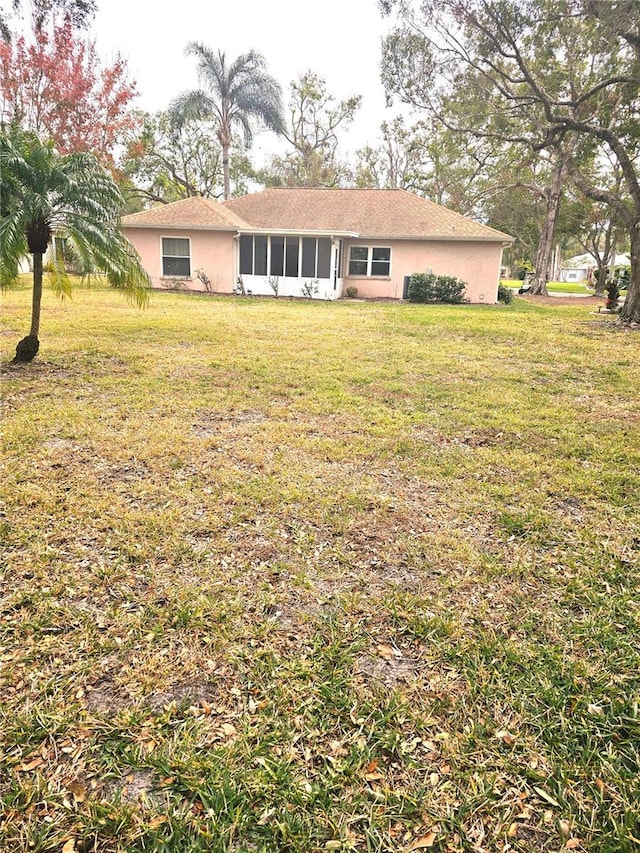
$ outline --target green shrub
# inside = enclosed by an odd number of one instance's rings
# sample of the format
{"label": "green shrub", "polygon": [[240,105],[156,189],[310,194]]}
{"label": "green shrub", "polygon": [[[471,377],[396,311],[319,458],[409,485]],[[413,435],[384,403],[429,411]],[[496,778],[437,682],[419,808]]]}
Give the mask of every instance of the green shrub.
{"label": "green shrub", "polygon": [[358,288],[355,286],[351,285],[346,288],[346,296],[349,298],[354,298],[356,297],[358,292]]}
{"label": "green shrub", "polygon": [[431,303],[443,303],[456,304],[468,301],[464,297],[467,284],[456,277],[441,275],[437,275],[433,273],[416,273],[411,276],[408,291],[408,298],[410,302]]}
{"label": "green shrub", "polygon": [[498,287],[497,297],[499,302],[502,302],[506,304],[510,304],[513,298],[513,294],[512,290],[501,282]]}

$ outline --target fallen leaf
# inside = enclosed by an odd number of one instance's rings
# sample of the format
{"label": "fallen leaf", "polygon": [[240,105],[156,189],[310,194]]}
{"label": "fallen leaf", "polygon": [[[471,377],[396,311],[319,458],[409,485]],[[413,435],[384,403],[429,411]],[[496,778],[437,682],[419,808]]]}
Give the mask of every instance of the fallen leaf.
{"label": "fallen leaf", "polygon": [[606,786],[604,782],[601,778],[596,778],[595,783],[596,787],[603,798],[607,796],[607,790]]}
{"label": "fallen leaf", "polygon": [[376,645],[377,654],[381,657],[386,660],[391,660],[394,656],[394,650],[391,646],[383,644]]}
{"label": "fallen leaf", "polygon": [[513,822],[509,827],[507,834],[508,838],[513,838],[517,835],[519,823]]}
{"label": "fallen leaf", "polygon": [[541,788],[534,786],[533,789],[541,798],[550,804],[556,807],[559,807],[559,804],[554,798]]}
{"label": "fallen leaf", "polygon": [[600,706],[590,702],[587,706],[587,710],[590,715],[595,716],[604,717],[605,715],[604,709]]}
{"label": "fallen leaf", "polygon": [[571,832],[571,828],[569,822],[563,819],[559,821],[559,825],[560,831],[562,835],[565,839],[569,838]]}
{"label": "fallen leaf", "polygon": [[429,831],[428,833],[420,837],[414,841],[411,845],[409,849],[413,850],[431,848],[434,844],[436,840],[436,833],[433,831]]}
{"label": "fallen leaf", "polygon": [[505,730],[501,730],[496,733],[496,737],[500,739],[507,745],[512,746],[516,741],[516,737],[509,732]]}
{"label": "fallen leaf", "polygon": [[577,838],[570,838],[565,844],[565,849],[576,849],[581,846],[581,840]]}
{"label": "fallen leaf", "polygon": [[19,766],[15,769],[19,772],[27,772],[41,766],[44,762],[41,757],[37,757],[29,762],[18,765]]}
{"label": "fallen leaf", "polygon": [[61,850],[61,853],[75,853],[75,839],[71,838],[65,842]]}
{"label": "fallen leaf", "polygon": [[380,780],[384,779],[384,774],[374,771],[375,772],[365,773],[363,778],[367,781],[373,781]]}
{"label": "fallen leaf", "polygon": [[157,827],[166,823],[168,819],[166,815],[156,815],[149,823],[149,828],[153,828]]}
{"label": "fallen leaf", "polygon": [[361,725],[365,723],[365,718],[356,716],[356,704],[350,710],[349,715],[352,722],[356,725]]}
{"label": "fallen leaf", "polygon": [[237,731],[234,725],[228,723],[224,723],[220,726],[222,731],[226,736],[231,737],[237,735]]}
{"label": "fallen leaf", "polygon": [[74,801],[78,803],[84,802],[86,795],[86,791],[84,787],[80,784],[76,782],[72,782],[67,785],[67,789],[73,796]]}
{"label": "fallen leaf", "polygon": [[276,808],[266,808],[261,815],[258,821],[258,825],[263,826],[267,825],[270,819],[276,812]]}

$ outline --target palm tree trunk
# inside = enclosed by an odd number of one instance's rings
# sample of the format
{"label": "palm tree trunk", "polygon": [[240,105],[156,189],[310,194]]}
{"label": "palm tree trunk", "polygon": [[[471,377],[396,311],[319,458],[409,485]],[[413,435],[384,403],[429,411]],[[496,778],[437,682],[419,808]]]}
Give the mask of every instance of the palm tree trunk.
{"label": "palm tree trunk", "polygon": [[32,306],[30,336],[38,338],[40,322],[43,276],[43,256],[41,252],[33,252],[33,281]]}
{"label": "palm tree trunk", "polygon": [[16,354],[13,360],[14,363],[27,363],[32,361],[38,353],[39,347],[39,341],[38,337],[40,322],[43,276],[43,252],[33,252],[33,280],[32,303],[31,326],[29,335],[22,339],[16,346]]}
{"label": "palm tree trunk", "polygon": [[223,171],[224,193],[224,200],[228,200],[230,197],[230,175],[229,152],[229,145],[222,142],[222,159]]}

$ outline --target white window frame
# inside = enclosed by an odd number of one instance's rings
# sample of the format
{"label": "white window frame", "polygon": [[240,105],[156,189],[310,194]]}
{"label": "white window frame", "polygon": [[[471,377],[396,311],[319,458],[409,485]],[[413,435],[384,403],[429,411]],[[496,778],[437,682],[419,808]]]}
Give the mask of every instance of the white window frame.
{"label": "white window frame", "polygon": [[[160,235],[160,260],[161,278],[178,279],[183,279],[187,280],[192,278],[192,253],[191,238],[189,237],[173,235]],[[164,260],[166,256],[167,258],[174,257],[183,258],[188,257],[189,263],[189,275],[176,275],[166,274],[164,270]],[[189,252],[189,256],[174,256],[166,255],[165,257],[163,242],[165,239],[170,240],[185,240],[188,242]]]}
{"label": "white window frame", "polygon": [[[349,254],[347,270],[347,277],[358,278],[374,278],[387,279],[391,278],[392,250],[392,246],[372,245],[352,244],[349,248]],[[351,254],[353,249],[367,249],[367,269],[366,273],[360,274],[352,274],[350,271],[352,259]],[[373,260],[373,252],[377,249],[384,249],[389,251],[388,273],[385,275],[372,274],[372,263],[388,263],[385,261]]]}

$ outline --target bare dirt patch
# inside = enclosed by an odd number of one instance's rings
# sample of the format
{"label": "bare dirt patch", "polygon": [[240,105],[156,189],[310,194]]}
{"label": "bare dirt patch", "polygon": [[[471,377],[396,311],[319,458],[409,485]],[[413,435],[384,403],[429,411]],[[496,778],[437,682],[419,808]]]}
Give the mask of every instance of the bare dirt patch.
{"label": "bare dirt patch", "polygon": [[131,701],[127,695],[109,679],[102,679],[86,691],[85,697],[85,701],[88,711],[101,715],[110,716],[114,715],[131,705]]}
{"label": "bare dirt patch", "polygon": [[123,802],[135,804],[140,803],[155,806],[163,804],[166,800],[166,795],[159,790],[160,781],[152,771],[146,770],[137,770],[107,782],[104,789],[104,796],[109,799],[119,798]]}
{"label": "bare dirt patch", "polygon": [[191,681],[178,682],[162,690],[150,694],[142,699],[142,704],[155,711],[160,710],[171,704],[182,705],[186,704],[195,705],[215,700],[217,687],[208,681],[189,680]]}
{"label": "bare dirt patch", "polygon": [[392,657],[388,659],[377,656],[363,656],[357,660],[355,669],[357,676],[363,676],[368,679],[378,681],[388,687],[395,687],[399,684],[411,681],[417,674],[417,661],[412,659]]}
{"label": "bare dirt patch", "polygon": [[577,303],[583,305],[591,310],[606,301],[606,297],[573,295],[559,296],[550,296],[522,294],[517,297],[533,304],[557,306],[565,306],[570,305],[575,307]]}

